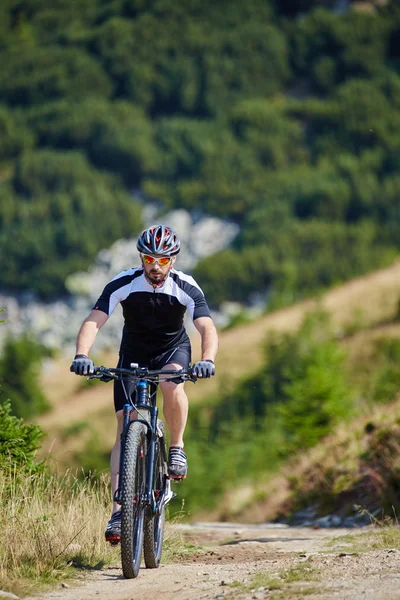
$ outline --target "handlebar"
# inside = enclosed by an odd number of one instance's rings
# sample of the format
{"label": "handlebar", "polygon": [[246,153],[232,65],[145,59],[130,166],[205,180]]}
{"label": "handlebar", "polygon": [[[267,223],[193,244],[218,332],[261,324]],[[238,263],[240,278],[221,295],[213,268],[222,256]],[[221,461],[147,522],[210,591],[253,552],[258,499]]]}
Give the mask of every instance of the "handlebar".
{"label": "handlebar", "polygon": [[126,368],[110,368],[103,366],[94,366],[94,373],[88,376],[88,379],[98,379],[106,381],[122,379],[124,376],[128,376],[133,379],[157,383],[160,381],[160,376],[162,376],[162,380],[170,380],[178,377],[183,379],[183,381],[188,381],[197,382],[197,377],[192,372],[191,368],[184,369],[162,370],[151,370],[147,367],[140,367],[136,365],[128,369]]}

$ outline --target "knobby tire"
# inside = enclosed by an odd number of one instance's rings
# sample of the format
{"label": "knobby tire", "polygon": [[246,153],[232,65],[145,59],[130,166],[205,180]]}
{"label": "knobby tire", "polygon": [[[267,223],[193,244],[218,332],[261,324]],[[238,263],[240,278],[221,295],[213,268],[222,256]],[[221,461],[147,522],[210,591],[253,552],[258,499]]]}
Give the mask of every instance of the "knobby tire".
{"label": "knobby tire", "polygon": [[146,482],[146,463],[147,447],[146,426],[142,423],[133,421],[130,425],[126,438],[123,471],[120,475],[121,481],[121,554],[122,569],[124,577],[130,579],[138,576],[141,562],[143,547],[145,509],[142,503]]}
{"label": "knobby tire", "polygon": [[[164,503],[161,507],[158,502],[158,511],[154,514],[148,514],[145,519],[144,528],[144,560],[147,568],[158,568],[161,560],[163,541],[164,537],[165,517],[166,508]],[[158,425],[164,434],[160,437],[157,436],[155,454],[154,479],[153,487],[156,499],[160,499],[165,489],[167,474],[167,463],[166,446],[163,422],[158,420]]]}

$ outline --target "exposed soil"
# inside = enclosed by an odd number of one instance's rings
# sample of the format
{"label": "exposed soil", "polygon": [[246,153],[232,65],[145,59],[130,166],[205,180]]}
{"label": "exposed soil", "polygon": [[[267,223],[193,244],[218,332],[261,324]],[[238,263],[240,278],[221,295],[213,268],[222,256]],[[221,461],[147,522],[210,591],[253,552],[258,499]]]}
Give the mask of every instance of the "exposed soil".
{"label": "exposed soil", "polygon": [[356,535],[364,530],[294,528],[283,526],[205,523],[192,526],[178,526],[183,539],[202,547],[197,551],[182,556],[173,563],[163,564],[156,570],[141,569],[139,576],[133,580],[124,580],[119,564],[97,571],[84,571],[77,581],[68,583],[69,588],[59,585],[56,589],[41,596],[41,600],[107,600],[111,598],[115,600],[153,600],[159,596],[164,600],[199,600],[222,599],[241,600],[284,599],[291,600],[306,597],[312,600],[329,600],[334,597],[343,600],[398,600],[400,596],[400,575],[399,568],[400,550],[391,548],[356,553],[345,547],[347,542],[337,539],[349,533]]}

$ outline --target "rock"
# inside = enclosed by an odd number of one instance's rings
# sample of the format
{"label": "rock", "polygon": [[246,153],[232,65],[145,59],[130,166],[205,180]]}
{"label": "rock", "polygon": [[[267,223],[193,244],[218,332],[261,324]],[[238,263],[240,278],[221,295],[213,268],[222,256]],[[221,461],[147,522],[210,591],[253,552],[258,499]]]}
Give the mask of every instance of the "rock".
{"label": "rock", "polygon": [[19,597],[16,595],[12,593],[1,590],[0,591],[0,598],[6,598],[19,600]]}
{"label": "rock", "polygon": [[339,527],[341,524],[342,520],[340,517],[333,515],[327,515],[316,520],[316,523],[319,527],[324,528],[330,528]]}

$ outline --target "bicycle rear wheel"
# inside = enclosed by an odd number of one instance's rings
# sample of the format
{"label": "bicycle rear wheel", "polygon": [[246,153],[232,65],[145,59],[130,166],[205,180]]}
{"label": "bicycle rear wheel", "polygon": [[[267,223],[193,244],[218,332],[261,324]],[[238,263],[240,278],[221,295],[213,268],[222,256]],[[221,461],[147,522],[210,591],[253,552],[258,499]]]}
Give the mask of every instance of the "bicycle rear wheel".
{"label": "bicycle rear wheel", "polygon": [[164,503],[160,504],[163,494],[165,490],[167,474],[167,459],[164,429],[164,425],[162,421],[158,421],[158,426],[164,435],[157,437],[156,443],[155,454],[154,479],[153,488],[158,508],[157,512],[145,518],[144,531],[144,560],[147,568],[158,568],[161,560],[163,541],[164,537],[165,517],[166,508]]}
{"label": "bicycle rear wheel", "polygon": [[146,428],[144,424],[133,421],[130,425],[126,438],[123,471],[120,475],[121,481],[121,559],[124,578],[135,578],[139,573],[143,549],[144,507],[142,500],[145,492],[146,478],[146,466],[147,444]]}

